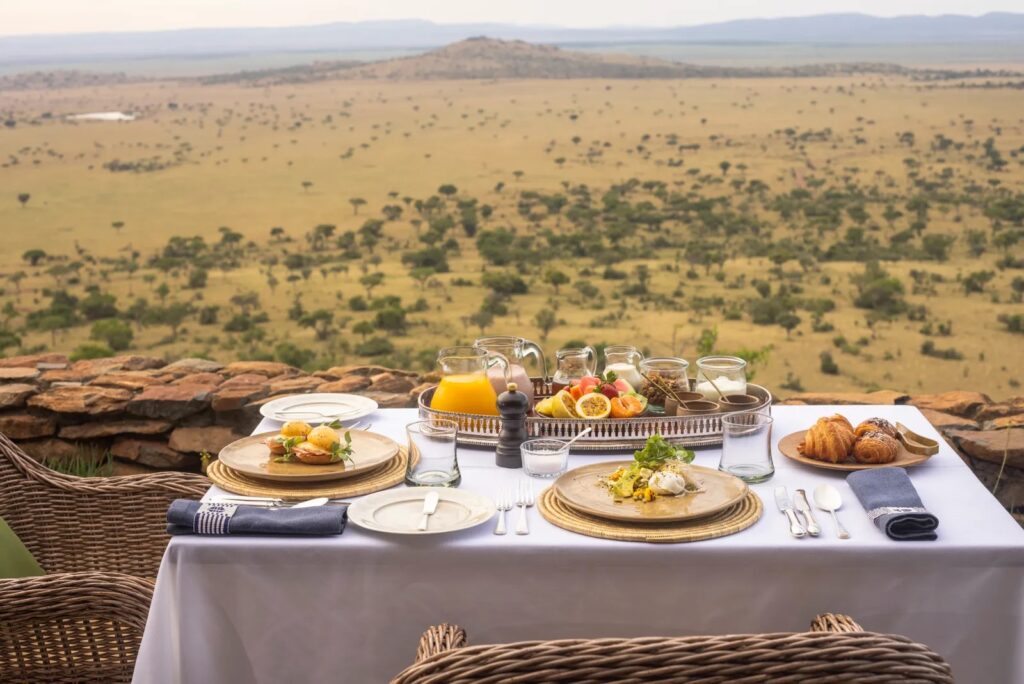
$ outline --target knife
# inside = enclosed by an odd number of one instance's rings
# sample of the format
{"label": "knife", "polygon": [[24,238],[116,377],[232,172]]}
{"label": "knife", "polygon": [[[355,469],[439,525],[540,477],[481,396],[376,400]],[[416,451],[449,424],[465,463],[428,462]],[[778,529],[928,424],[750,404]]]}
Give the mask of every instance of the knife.
{"label": "knife", "polygon": [[429,517],[435,512],[439,502],[439,495],[437,491],[427,492],[424,500],[422,517],[418,527],[420,531],[427,531]]}
{"label": "knife", "polygon": [[808,534],[814,537],[819,536],[821,529],[814,517],[804,489],[795,489],[794,502],[796,510],[800,512],[806,519],[807,523],[806,527]]}
{"label": "knife", "polygon": [[797,517],[789,498],[786,488],[783,485],[775,488],[775,497],[777,505],[780,511],[785,513],[790,523],[790,534],[796,538],[801,538],[806,535],[806,531]]}

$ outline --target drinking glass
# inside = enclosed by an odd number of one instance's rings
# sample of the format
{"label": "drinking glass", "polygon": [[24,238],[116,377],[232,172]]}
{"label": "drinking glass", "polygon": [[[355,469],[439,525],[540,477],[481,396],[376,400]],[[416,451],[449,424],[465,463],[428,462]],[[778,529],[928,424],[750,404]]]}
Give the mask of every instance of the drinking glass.
{"label": "drinking glass", "polygon": [[723,430],[723,445],[719,470],[729,473],[749,483],[765,482],[774,475],[774,467],[771,452],[771,430],[773,418],[763,413],[753,412],[726,414],[721,419]]}
{"label": "drinking glass", "polygon": [[568,442],[555,439],[535,439],[524,442],[521,446],[521,451],[524,471],[529,475],[542,478],[551,478],[559,476],[567,470],[569,450]]}
{"label": "drinking glass", "polygon": [[457,487],[461,481],[461,475],[457,459],[456,442],[458,427],[457,422],[441,419],[435,419],[411,423],[406,427],[409,447],[409,460],[404,483],[410,486],[428,486]]}

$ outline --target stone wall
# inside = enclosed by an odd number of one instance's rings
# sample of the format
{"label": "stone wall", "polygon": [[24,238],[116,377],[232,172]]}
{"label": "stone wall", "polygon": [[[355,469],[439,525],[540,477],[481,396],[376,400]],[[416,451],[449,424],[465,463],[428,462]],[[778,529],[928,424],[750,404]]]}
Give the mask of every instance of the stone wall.
{"label": "stone wall", "polygon": [[0,358],[0,430],[37,459],[66,459],[82,453],[111,453],[116,459],[115,473],[126,473],[157,469],[199,470],[201,450],[216,454],[223,446],[253,430],[260,420],[260,405],[282,395],[313,392],[348,392],[370,396],[383,407],[411,407],[422,388],[422,380],[416,373],[377,366],[341,366],[309,374],[285,364],[270,362],[236,362],[225,365],[204,359],[184,359],[171,363],[148,357],[130,355],[72,362],[59,353]]}
{"label": "stone wall", "polygon": [[933,395],[908,395],[891,391],[881,391],[864,394],[830,393],[808,393],[795,395],[779,403],[786,404],[910,404],[916,406],[971,468],[981,481],[1014,516],[1020,523],[1024,525],[1024,395],[997,403],[981,392],[957,391]]}

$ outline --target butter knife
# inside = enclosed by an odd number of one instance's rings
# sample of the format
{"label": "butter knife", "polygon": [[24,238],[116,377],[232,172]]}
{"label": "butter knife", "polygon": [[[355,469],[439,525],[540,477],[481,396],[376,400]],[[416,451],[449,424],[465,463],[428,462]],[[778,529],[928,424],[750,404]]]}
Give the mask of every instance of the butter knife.
{"label": "butter knife", "polygon": [[793,537],[798,538],[804,537],[807,533],[797,517],[788,495],[786,488],[783,485],[775,488],[775,497],[777,505],[780,511],[786,515],[790,524],[790,532]]}
{"label": "butter knife", "polygon": [[428,523],[430,516],[434,514],[439,502],[439,494],[435,491],[427,493],[424,499],[423,512],[421,520],[418,527],[419,531],[426,531],[428,527]]}
{"label": "butter knife", "polygon": [[796,510],[800,512],[805,517],[807,522],[806,527],[808,533],[813,537],[819,536],[821,529],[814,517],[804,489],[795,489],[794,502]]}

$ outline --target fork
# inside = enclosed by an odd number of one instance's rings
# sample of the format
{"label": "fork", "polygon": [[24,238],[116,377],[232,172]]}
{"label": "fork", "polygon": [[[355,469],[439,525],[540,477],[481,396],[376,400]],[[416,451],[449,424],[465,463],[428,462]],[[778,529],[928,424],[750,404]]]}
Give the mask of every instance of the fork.
{"label": "fork", "polygon": [[507,535],[506,520],[506,512],[511,510],[512,506],[512,494],[510,489],[502,492],[499,496],[496,505],[498,513],[498,520],[497,525],[494,531],[495,535]]}
{"label": "fork", "polygon": [[518,494],[517,504],[520,508],[520,512],[515,531],[519,535],[529,535],[529,530],[527,516],[527,509],[534,505],[534,496],[532,483],[528,480],[522,480],[517,484]]}

